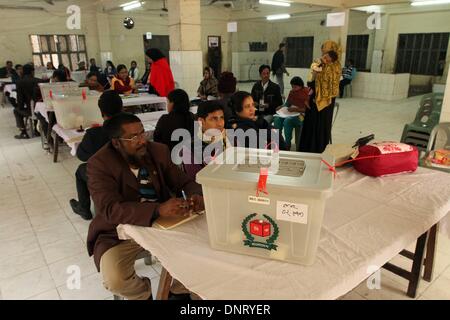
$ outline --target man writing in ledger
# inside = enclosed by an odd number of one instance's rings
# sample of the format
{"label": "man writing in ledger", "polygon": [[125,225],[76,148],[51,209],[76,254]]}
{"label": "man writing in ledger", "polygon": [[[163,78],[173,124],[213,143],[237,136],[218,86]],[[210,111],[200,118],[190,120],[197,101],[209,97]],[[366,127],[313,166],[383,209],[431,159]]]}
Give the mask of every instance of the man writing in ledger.
{"label": "man writing in ledger", "polygon": [[[168,147],[162,144],[147,141],[148,137],[139,118],[132,114],[120,113],[105,122],[104,129],[112,140],[88,160],[88,186],[96,208],[97,213],[90,225],[88,234],[87,245],[89,254],[94,256],[95,263],[102,275],[105,287],[110,291],[131,300],[138,300],[152,299],[150,279],[136,276],[134,265],[136,257],[145,250],[132,240],[119,240],[116,229],[119,224],[127,224],[150,227],[158,217],[186,216],[192,211],[196,212],[205,209],[200,185],[192,181],[176,166],[172,163]],[[172,296],[186,294],[187,290],[178,282],[174,281],[171,290]],[[188,200],[172,197],[169,192],[180,196],[183,191],[187,194]]]}

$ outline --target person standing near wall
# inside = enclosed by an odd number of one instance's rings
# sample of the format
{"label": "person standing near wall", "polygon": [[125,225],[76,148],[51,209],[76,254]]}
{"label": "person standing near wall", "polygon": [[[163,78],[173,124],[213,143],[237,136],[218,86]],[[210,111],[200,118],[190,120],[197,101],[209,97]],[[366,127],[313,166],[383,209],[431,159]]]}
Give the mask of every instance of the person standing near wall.
{"label": "person standing near wall", "polygon": [[286,69],[285,66],[285,59],[284,55],[285,49],[286,47],[284,43],[280,43],[278,51],[276,51],[274,55],[273,55],[271,67],[273,75],[277,76],[276,77],[276,81],[280,87],[282,96],[284,97],[284,79],[283,79],[285,72],[289,77],[289,74]]}
{"label": "person standing near wall", "polygon": [[155,48],[151,48],[145,51],[151,65],[151,70],[150,75],[148,79],[148,83],[150,86],[149,93],[156,93],[162,97],[167,97],[169,93],[175,89],[175,84],[174,80],[173,75],[168,62],[165,56],[159,49]]}
{"label": "person standing near wall", "polygon": [[300,140],[298,151],[303,152],[322,153],[331,141],[331,137],[332,121],[336,97],[339,95],[339,84],[342,71],[340,60],[341,49],[337,43],[328,39],[322,46],[322,57],[319,63],[315,60],[311,66],[312,72],[308,85],[312,90],[312,94],[310,100],[310,109],[306,110],[302,134]]}

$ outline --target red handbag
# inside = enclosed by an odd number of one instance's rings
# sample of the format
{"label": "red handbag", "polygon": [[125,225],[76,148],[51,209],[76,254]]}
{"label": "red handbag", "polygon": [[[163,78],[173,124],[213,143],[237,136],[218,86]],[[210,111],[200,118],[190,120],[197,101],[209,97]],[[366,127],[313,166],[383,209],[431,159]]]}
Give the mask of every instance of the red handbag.
{"label": "red handbag", "polygon": [[363,174],[370,176],[377,177],[394,174],[413,172],[418,168],[418,150],[416,147],[401,143],[393,142],[376,142],[360,147],[359,149],[359,153],[353,164],[356,170]]}

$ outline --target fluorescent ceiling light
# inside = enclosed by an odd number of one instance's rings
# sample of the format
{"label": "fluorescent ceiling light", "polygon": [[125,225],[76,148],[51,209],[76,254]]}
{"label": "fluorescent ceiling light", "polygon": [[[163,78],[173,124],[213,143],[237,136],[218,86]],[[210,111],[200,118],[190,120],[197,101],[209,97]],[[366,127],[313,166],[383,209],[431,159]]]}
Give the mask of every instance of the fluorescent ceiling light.
{"label": "fluorescent ceiling light", "polygon": [[290,14],[278,14],[276,15],[270,15],[266,17],[267,19],[268,20],[272,20],[287,19],[291,17]]}
{"label": "fluorescent ceiling light", "polygon": [[278,6],[289,7],[291,6],[291,4],[287,2],[278,1],[268,0],[259,0],[259,3],[262,4]]}
{"label": "fluorescent ceiling light", "polygon": [[120,6],[122,7],[124,11],[128,11],[133,9],[141,7],[142,5],[140,1],[135,1],[127,3],[126,3]]}
{"label": "fluorescent ceiling light", "polygon": [[411,2],[411,6],[422,6],[433,5],[446,4],[450,4],[450,0],[424,0],[422,1],[415,1]]}
{"label": "fluorescent ceiling light", "polygon": [[140,1],[130,1],[132,2],[125,3],[120,5],[120,7],[124,7],[134,4],[138,3]]}

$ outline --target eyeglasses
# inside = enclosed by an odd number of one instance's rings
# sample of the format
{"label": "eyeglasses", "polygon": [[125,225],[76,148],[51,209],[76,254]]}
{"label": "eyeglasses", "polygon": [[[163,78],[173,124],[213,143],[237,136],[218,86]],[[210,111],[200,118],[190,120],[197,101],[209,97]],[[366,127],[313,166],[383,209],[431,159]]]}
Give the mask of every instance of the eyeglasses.
{"label": "eyeglasses", "polygon": [[130,138],[119,138],[119,140],[128,141],[130,142],[135,143],[141,139],[148,140],[150,136],[150,133],[148,132],[143,132],[141,133],[136,135]]}

